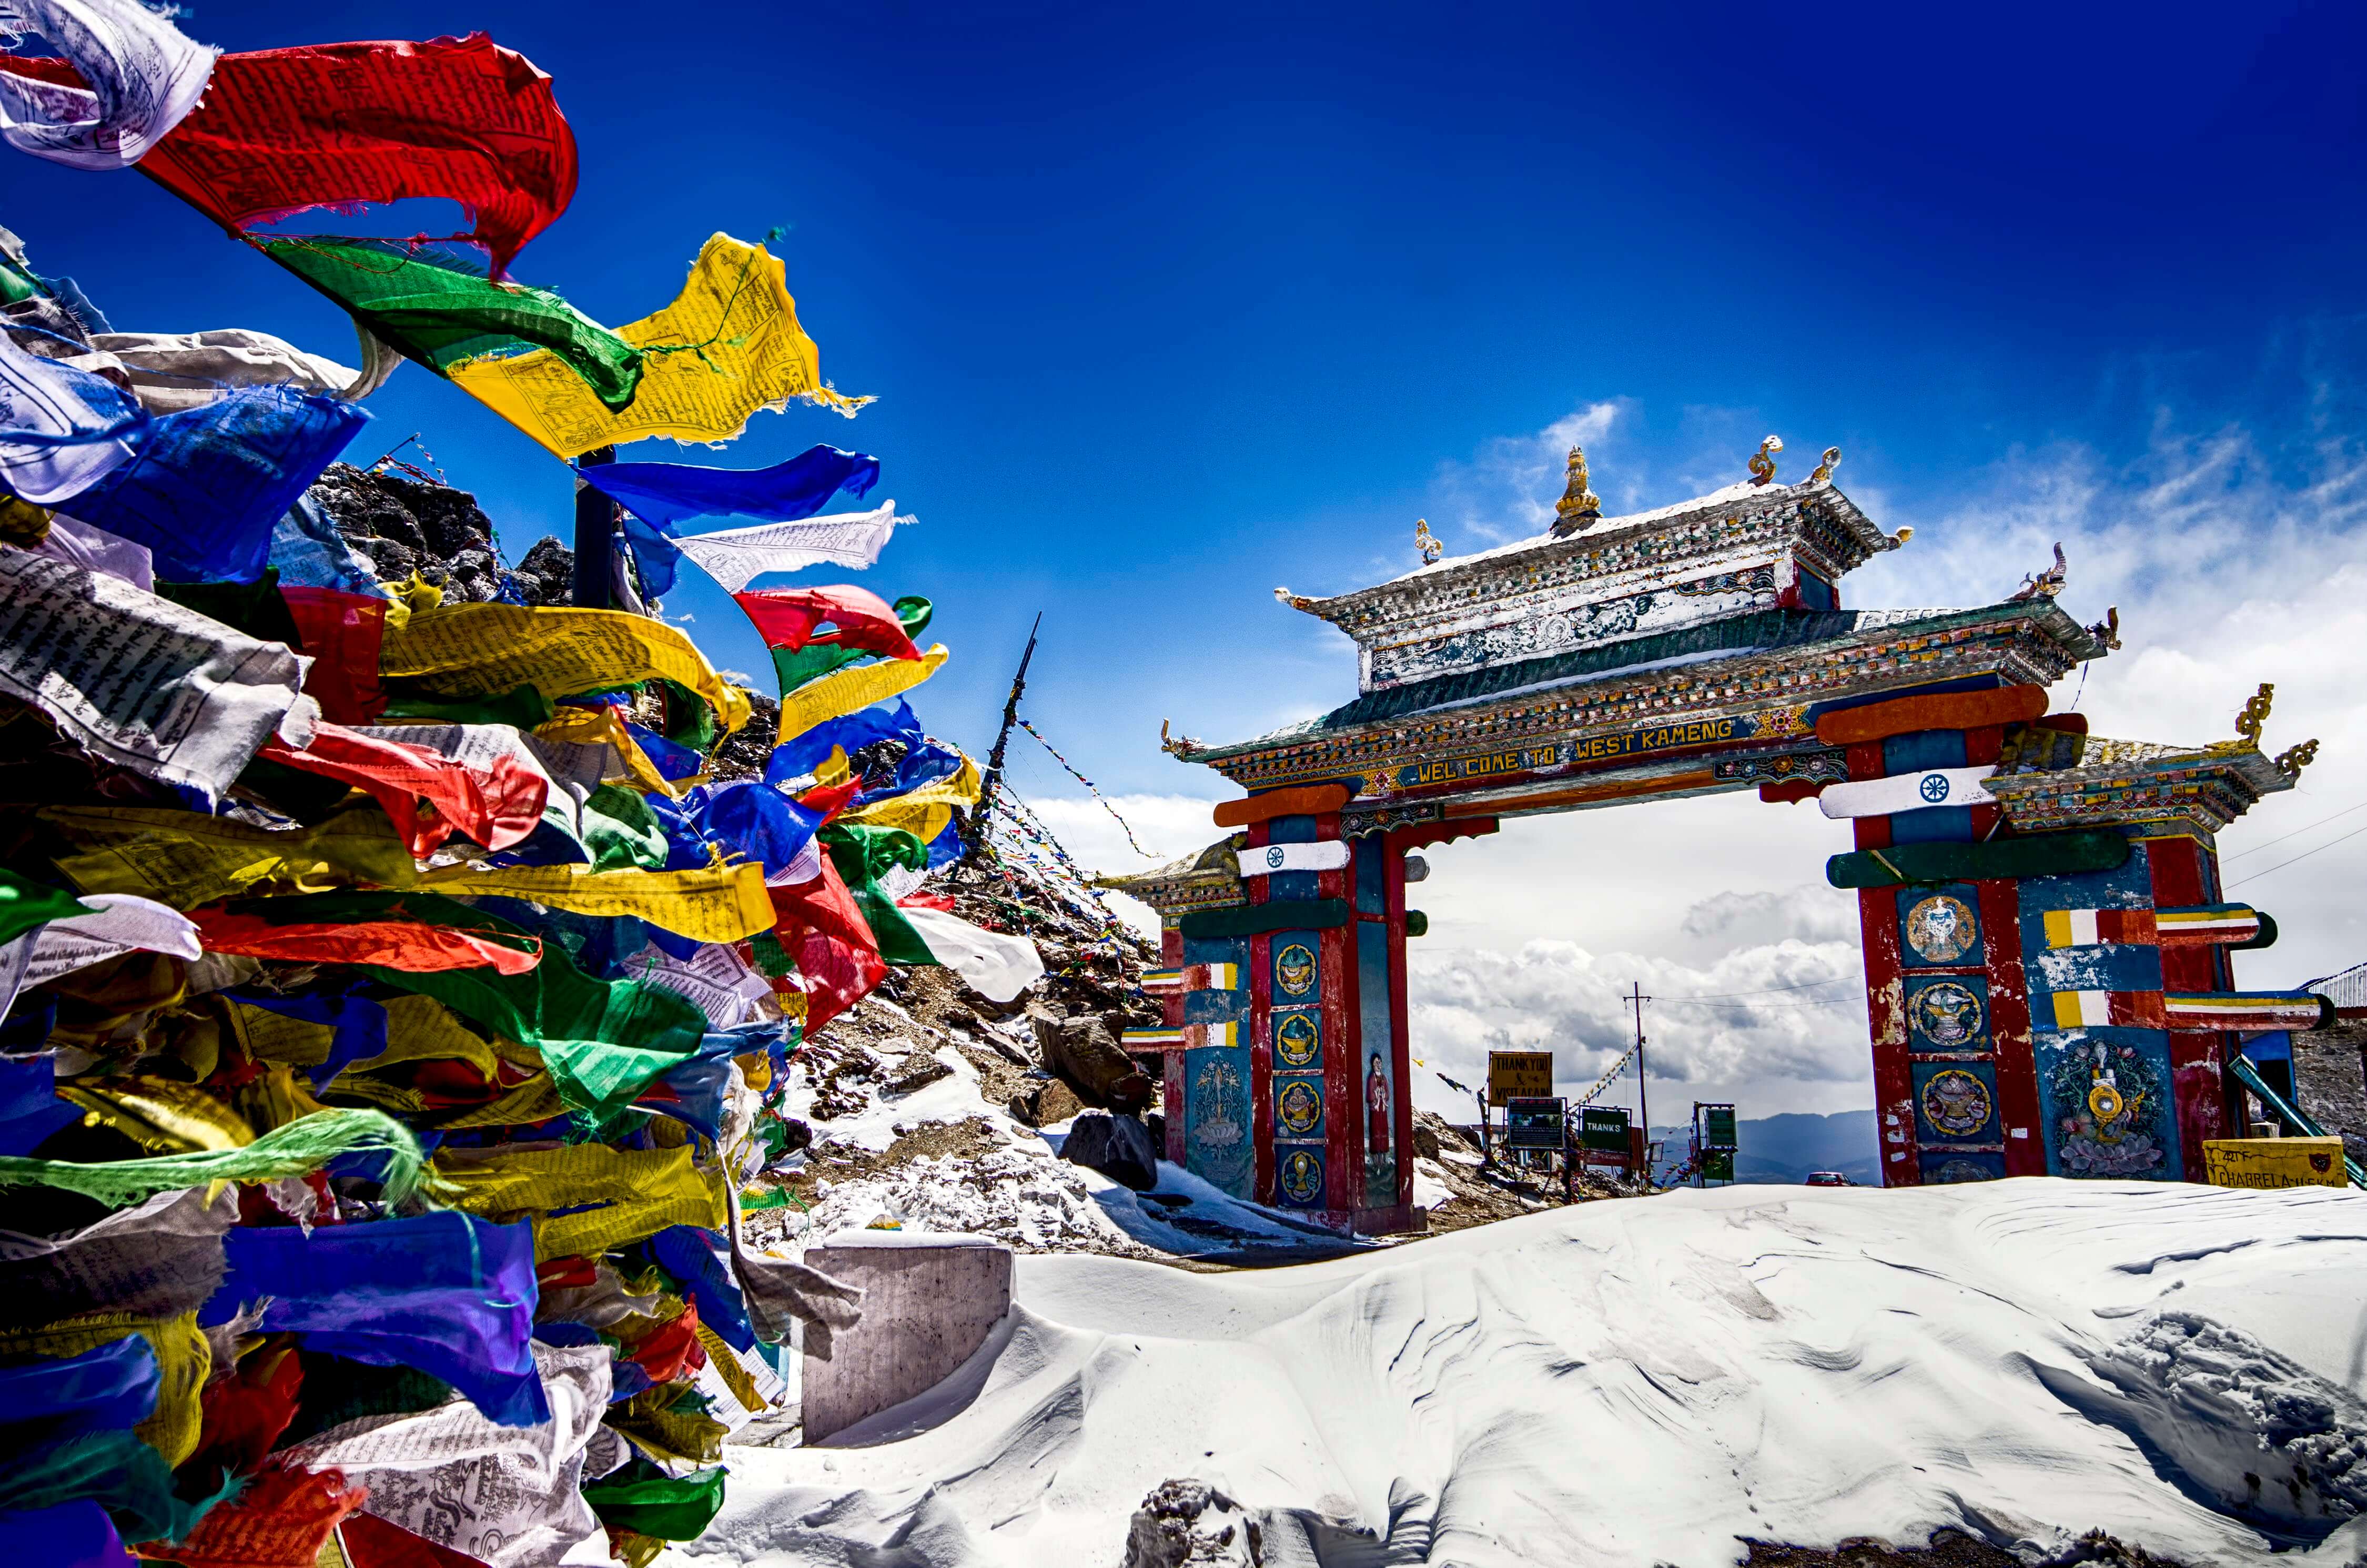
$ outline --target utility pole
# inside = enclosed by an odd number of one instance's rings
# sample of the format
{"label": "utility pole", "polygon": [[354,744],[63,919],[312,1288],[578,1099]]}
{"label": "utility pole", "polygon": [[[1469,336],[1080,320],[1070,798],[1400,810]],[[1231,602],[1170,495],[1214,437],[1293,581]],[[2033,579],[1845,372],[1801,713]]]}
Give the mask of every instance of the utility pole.
{"label": "utility pole", "polygon": [[[617,504],[579,474],[576,479],[572,594],[576,608],[606,608],[612,605],[613,540],[617,525]],[[614,462],[614,447],[600,447],[582,454],[575,461],[579,469]]]}
{"label": "utility pole", "polygon": [[1642,1024],[1642,1004],[1649,999],[1640,993],[1640,983],[1631,983],[1636,1025],[1636,1051],[1638,1078],[1639,1111],[1645,1151],[1645,1178],[1648,1187],[1652,1181],[1651,1141],[1648,1113],[1648,1081],[1644,1049],[1646,1040]]}
{"label": "utility pole", "polygon": [[965,858],[974,858],[986,841],[990,810],[1002,772],[1009,736],[1017,721],[1017,710],[1040,628],[1041,611],[1037,612],[1006,701],[998,735],[991,751],[981,784],[980,794],[972,812],[968,843]]}

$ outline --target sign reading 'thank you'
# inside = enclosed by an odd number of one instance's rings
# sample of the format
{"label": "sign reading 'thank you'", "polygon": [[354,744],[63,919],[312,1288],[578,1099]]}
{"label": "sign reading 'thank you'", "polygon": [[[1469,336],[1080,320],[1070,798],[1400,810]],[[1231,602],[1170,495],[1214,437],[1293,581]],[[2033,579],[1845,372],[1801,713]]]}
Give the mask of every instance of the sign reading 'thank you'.
{"label": "sign reading 'thank you'", "polygon": [[1642,754],[1744,740],[1756,734],[1759,722],[1748,716],[1724,716],[1704,720],[1652,725],[1631,730],[1532,746],[1504,748],[1408,764],[1394,770],[1392,788],[1409,790],[1542,770],[1553,767],[1610,761]]}

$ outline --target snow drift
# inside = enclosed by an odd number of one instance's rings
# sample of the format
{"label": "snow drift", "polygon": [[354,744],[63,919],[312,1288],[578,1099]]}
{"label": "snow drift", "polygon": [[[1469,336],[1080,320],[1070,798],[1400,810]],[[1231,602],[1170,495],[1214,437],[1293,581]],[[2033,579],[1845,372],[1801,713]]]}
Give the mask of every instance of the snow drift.
{"label": "snow drift", "polygon": [[2037,1559],[2094,1527],[2182,1562],[2350,1563],[2367,1556],[2367,1199],[2331,1190],[2256,1193],[2193,1187],[2025,1180],[1908,1191],[1739,1188],[1584,1205],[1362,1256],[1286,1269],[1209,1275],[1104,1257],[1022,1256],[1012,1319],[948,1384],[866,1425],[873,1434],[916,1432],[879,1447],[733,1450],[730,1501],[713,1530],[674,1561],[910,1568],[1117,1564],[1144,1495],[1171,1477],[1209,1483],[1256,1521],[1264,1562],[1648,1565],[1734,1563],[1743,1537],[1827,1547],[1857,1534],[1917,1544],[1950,1526]]}

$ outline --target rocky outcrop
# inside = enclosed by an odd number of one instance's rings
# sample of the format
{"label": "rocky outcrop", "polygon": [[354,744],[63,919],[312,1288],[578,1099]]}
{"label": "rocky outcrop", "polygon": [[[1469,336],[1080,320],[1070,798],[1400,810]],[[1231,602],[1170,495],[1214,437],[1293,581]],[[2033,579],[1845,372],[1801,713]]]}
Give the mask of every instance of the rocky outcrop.
{"label": "rocky outcrop", "polygon": [[1132,1116],[1087,1111],[1077,1116],[1061,1147],[1062,1159],[1100,1172],[1135,1191],[1149,1191],[1158,1184],[1159,1150],[1143,1122]]}

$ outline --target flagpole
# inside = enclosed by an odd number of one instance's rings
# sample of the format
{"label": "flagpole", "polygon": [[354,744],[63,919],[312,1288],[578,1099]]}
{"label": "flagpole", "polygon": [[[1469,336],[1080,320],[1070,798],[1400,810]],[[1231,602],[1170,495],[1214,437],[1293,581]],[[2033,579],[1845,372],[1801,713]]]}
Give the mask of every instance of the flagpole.
{"label": "flagpole", "polygon": [[[579,474],[576,480],[572,597],[576,608],[608,608],[612,605],[613,542],[617,523],[617,504]],[[575,459],[578,469],[614,462],[615,448],[600,446]]]}
{"label": "flagpole", "polygon": [[1002,771],[1009,736],[1016,722],[1016,715],[1041,623],[1041,611],[1037,612],[1006,701],[998,735],[991,751],[981,784],[980,795],[971,815],[969,839],[964,859],[973,858],[986,842],[989,812]]}

